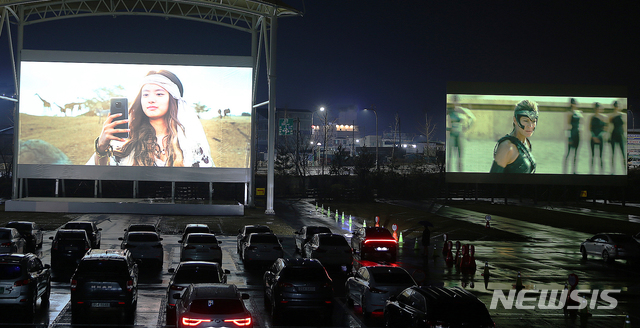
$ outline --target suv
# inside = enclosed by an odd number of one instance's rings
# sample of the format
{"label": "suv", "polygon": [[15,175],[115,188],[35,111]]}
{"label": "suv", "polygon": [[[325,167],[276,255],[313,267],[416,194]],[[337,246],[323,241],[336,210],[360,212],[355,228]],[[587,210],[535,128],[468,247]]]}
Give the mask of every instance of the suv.
{"label": "suv", "polygon": [[16,228],[18,231],[25,239],[27,243],[27,247],[28,251],[34,252],[37,248],[42,246],[43,240],[43,234],[40,228],[37,223],[33,222],[23,221],[13,221],[6,224],[6,227],[12,228]]}
{"label": "suv", "polygon": [[181,232],[182,234],[181,240],[185,240],[189,233],[211,233],[210,228],[205,224],[188,224],[184,227],[186,228]]}
{"label": "suv", "polygon": [[382,227],[365,227],[357,229],[351,240],[351,246],[355,254],[360,254],[360,260],[368,260],[380,262],[395,262],[397,257],[398,243],[389,230]]}
{"label": "suv", "polygon": [[495,325],[485,305],[475,296],[462,288],[456,287],[452,288],[428,286],[413,286],[404,290],[397,296],[391,296],[386,302],[384,313],[386,327],[401,327],[405,328],[416,327],[462,327],[493,328]]}
{"label": "suv", "polygon": [[247,240],[251,233],[272,233],[272,230],[268,226],[262,225],[245,225],[243,228],[238,230],[237,241],[237,253],[241,255],[243,245]]}
{"label": "suv", "polygon": [[40,259],[32,253],[26,254],[0,254],[0,307],[5,307],[11,305],[22,307],[28,317],[33,317],[36,307],[37,299],[41,297],[44,307],[48,304],[51,292],[51,270],[49,265],[43,265]]}
{"label": "suv", "polygon": [[128,250],[112,249],[99,250],[93,248],[83,257],[71,279],[71,309],[74,322],[84,318],[86,313],[91,310],[103,310],[113,308],[122,308],[128,321],[133,321],[137,305],[138,291],[138,267]]}
{"label": "suv", "polygon": [[13,228],[6,228],[2,227],[0,230],[0,253],[24,253],[27,246],[26,240],[20,234],[17,229]]}
{"label": "suv", "polygon": [[314,311],[324,318],[325,324],[330,325],[333,305],[333,291],[332,280],[322,265],[317,259],[301,258],[278,258],[264,274],[263,278],[265,287],[264,294],[265,307],[271,311],[272,318],[274,325],[278,324],[283,316],[283,311],[292,313],[302,310]]}
{"label": "suv", "polygon": [[249,295],[244,293],[240,294],[236,285],[230,284],[208,283],[189,284],[183,295],[177,295],[176,310],[177,313],[175,322],[167,322],[167,325],[175,324],[177,328],[199,326],[202,322],[202,326],[211,327],[232,328],[241,327],[250,328],[254,327],[252,316],[244,304],[244,299],[249,299]]}
{"label": "suv", "polygon": [[51,251],[51,266],[54,271],[61,271],[66,268],[73,272],[78,263],[90,248],[90,243],[85,230],[75,229],[61,229],[56,232],[55,237],[49,237],[52,241],[53,239]]}
{"label": "suv", "polygon": [[65,224],[61,229],[80,229],[85,230],[91,242],[91,248],[100,248],[101,242],[101,232],[102,228],[98,228],[94,222],[88,221],[72,221]]}

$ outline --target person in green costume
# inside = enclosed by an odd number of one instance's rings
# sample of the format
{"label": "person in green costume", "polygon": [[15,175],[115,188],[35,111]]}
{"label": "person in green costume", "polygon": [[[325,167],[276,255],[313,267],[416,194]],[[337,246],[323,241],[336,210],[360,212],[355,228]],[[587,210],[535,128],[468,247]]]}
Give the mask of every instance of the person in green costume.
{"label": "person in green costume", "polygon": [[622,169],[623,174],[625,173],[626,159],[625,145],[626,141],[624,136],[626,124],[623,115],[620,110],[618,101],[613,102],[614,111],[610,117],[610,122],[613,126],[610,138],[612,149],[611,174],[614,174],[616,170],[615,164],[616,152],[616,145],[620,150],[620,155],[622,159]]}
{"label": "person in green costume", "polygon": [[531,152],[532,148],[529,138],[533,135],[538,121],[538,106],[536,102],[528,100],[522,100],[515,106],[513,118],[513,129],[510,133],[499,139],[494,149],[494,160],[489,173],[534,173],[536,168],[536,162]]}
{"label": "person in green costume", "polygon": [[568,131],[568,142],[567,153],[564,160],[563,165],[563,173],[567,174],[567,163],[573,150],[573,174],[577,173],[577,160],[579,149],[580,141],[580,137],[581,123],[583,116],[582,111],[579,110],[577,102],[575,98],[571,98],[570,103],[570,111],[568,117],[568,125],[571,127]]}
{"label": "person in green costume", "polygon": [[[595,113],[591,118],[590,122],[591,140],[590,144],[591,146],[591,168],[590,173],[594,175],[594,159],[596,158],[595,154],[596,148],[599,152],[600,168],[600,174],[604,174],[604,169],[602,157],[604,140],[604,135],[606,131],[606,121],[607,117],[602,113],[603,109],[600,103],[596,102],[594,105],[594,109]],[[597,159],[596,164],[597,166]]]}

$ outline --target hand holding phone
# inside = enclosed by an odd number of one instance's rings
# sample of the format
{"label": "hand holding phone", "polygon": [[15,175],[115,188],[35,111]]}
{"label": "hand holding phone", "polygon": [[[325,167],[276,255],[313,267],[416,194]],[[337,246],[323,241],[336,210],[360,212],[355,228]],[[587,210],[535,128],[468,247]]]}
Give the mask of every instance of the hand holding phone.
{"label": "hand holding phone", "polygon": [[[110,109],[110,115],[120,114],[122,115],[114,119],[114,121],[124,120],[128,119],[128,102],[127,98],[123,98],[117,97],[119,98],[111,98]],[[124,132],[122,133],[115,133],[114,136],[121,138],[129,138],[129,132]],[[114,128],[119,129],[128,129],[128,123],[123,123],[118,125]]]}

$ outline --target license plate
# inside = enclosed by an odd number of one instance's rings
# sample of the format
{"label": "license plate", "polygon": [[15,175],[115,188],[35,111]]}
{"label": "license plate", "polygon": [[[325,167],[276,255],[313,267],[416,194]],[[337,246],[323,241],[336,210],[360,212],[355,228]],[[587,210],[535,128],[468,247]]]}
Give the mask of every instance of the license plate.
{"label": "license plate", "polygon": [[199,249],[195,251],[198,253],[205,253],[209,251],[206,249]]}
{"label": "license plate", "polygon": [[95,308],[107,308],[111,306],[111,304],[109,303],[92,303],[91,306]]}
{"label": "license plate", "polygon": [[301,291],[315,291],[315,287],[298,287],[298,290]]}
{"label": "license plate", "polygon": [[375,250],[378,251],[387,251],[390,250],[386,247],[376,247]]}

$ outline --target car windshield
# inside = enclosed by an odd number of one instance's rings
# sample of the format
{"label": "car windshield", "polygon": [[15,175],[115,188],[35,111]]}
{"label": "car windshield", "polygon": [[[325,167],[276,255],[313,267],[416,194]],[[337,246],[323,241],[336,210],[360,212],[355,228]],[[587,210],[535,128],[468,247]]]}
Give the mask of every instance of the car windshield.
{"label": "car windshield", "polygon": [[1,230],[0,233],[0,239],[12,239],[12,235],[10,231],[6,230]]}
{"label": "car windshield", "polygon": [[323,268],[319,267],[313,268],[307,268],[290,267],[283,269],[280,275],[281,278],[302,281],[322,281],[327,280],[327,276],[326,272]]}
{"label": "car windshield", "polygon": [[130,234],[128,237],[128,241],[139,242],[152,242],[159,241],[159,237],[155,234]]}
{"label": "car windshield", "polygon": [[126,263],[123,261],[97,260],[89,260],[87,261],[81,261],[77,269],[77,273],[85,275],[97,276],[112,275],[129,275]]}
{"label": "car windshield", "polygon": [[613,242],[616,243],[635,243],[635,240],[630,236],[621,234],[619,235],[615,234],[617,235],[609,235]]}
{"label": "car windshield", "polygon": [[20,231],[30,231],[31,229],[32,228],[30,223],[25,223],[11,222],[6,225],[6,227],[15,228]]}
{"label": "car windshield", "polygon": [[0,265],[0,280],[15,279],[20,277],[21,275],[21,266],[16,264],[13,264],[3,263],[1,264]]}
{"label": "car windshield", "polygon": [[259,235],[252,235],[250,241],[252,243],[260,243],[277,244],[278,240],[276,236],[271,234],[261,234]]}
{"label": "car windshield", "polygon": [[380,230],[374,229],[376,230],[372,229],[366,232],[366,237],[369,238],[393,238],[390,232],[387,230],[380,229]]}
{"label": "car windshield", "polygon": [[208,243],[217,243],[217,240],[215,236],[201,235],[190,235],[187,240],[188,243],[195,243],[199,244]]}
{"label": "car windshield", "polygon": [[243,313],[244,311],[243,305],[241,301],[236,299],[198,299],[193,301],[190,306],[189,311],[193,313],[204,314],[230,314]]}
{"label": "car windshield", "polygon": [[372,272],[375,281],[379,284],[414,284],[414,282],[410,275],[405,272],[399,271],[394,271],[390,272],[388,271],[386,272]]}
{"label": "car windshield", "polygon": [[219,274],[217,268],[209,267],[197,267],[195,268],[191,268],[181,269],[176,272],[174,279],[174,283],[182,284],[183,283],[222,283],[219,278]]}
{"label": "car windshield", "polygon": [[346,240],[346,239],[340,236],[326,236],[328,237],[324,237],[320,238],[320,245],[325,246],[344,246],[349,247],[349,245]]}

